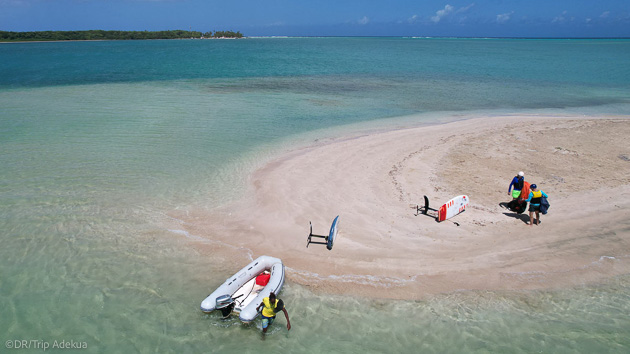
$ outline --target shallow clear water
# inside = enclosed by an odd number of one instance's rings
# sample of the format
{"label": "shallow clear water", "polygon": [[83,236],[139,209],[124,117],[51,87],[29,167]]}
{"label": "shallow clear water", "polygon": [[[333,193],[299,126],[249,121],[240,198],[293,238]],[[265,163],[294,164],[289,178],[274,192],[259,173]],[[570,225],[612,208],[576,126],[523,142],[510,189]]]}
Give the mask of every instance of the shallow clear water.
{"label": "shallow clear water", "polygon": [[624,276],[603,285],[558,291],[491,293],[465,292],[435,297],[425,301],[379,301],[313,294],[298,285],[288,283],[282,292],[294,329],[287,334],[281,317],[263,344],[256,328],[199,312],[199,302],[235,270],[212,268],[216,261],[203,258],[197,251],[204,241],[162,228],[169,212],[200,208],[210,209],[239,197],[247,174],[276,153],[319,139],[364,130],[442,122],[476,115],[512,113],[630,114],[630,40],[489,40],[370,38],[242,39],[238,40],[40,43],[0,45],[0,334],[6,340],[85,341],[92,352],[252,352],[256,351],[311,352],[628,352],[630,324],[627,318],[630,277]]}

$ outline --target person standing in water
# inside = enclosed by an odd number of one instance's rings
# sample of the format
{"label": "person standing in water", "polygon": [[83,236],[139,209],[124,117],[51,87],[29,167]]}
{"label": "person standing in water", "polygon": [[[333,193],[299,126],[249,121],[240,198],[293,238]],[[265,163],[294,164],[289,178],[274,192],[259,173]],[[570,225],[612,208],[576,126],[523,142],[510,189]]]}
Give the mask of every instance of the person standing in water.
{"label": "person standing in water", "polygon": [[291,330],[291,326],[288,313],[284,306],[282,299],[277,299],[275,293],[271,292],[268,297],[265,297],[261,303],[257,308],[258,312],[262,307],[262,321],[263,333],[266,333],[268,328],[273,322],[276,317],[276,314],[281,311],[283,312],[287,321],[287,330]]}

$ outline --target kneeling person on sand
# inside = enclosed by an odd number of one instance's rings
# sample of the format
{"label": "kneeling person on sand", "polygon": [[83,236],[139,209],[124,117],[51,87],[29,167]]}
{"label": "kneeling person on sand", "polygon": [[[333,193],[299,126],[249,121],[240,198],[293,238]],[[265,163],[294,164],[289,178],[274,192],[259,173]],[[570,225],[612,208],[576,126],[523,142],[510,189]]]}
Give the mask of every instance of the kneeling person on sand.
{"label": "kneeling person on sand", "polygon": [[287,312],[281,299],[277,299],[275,294],[272,291],[268,297],[264,298],[261,304],[256,308],[259,312],[262,306],[262,321],[263,333],[266,333],[268,328],[273,322],[275,318],[277,313],[281,311],[283,312],[287,321],[287,329],[290,330],[291,328],[289,317]]}
{"label": "kneeling person on sand", "polygon": [[542,197],[549,198],[544,191],[538,190],[536,184],[532,184],[530,187],[531,190],[528,197],[526,201],[530,203],[529,209],[530,225],[531,227],[533,224],[533,217],[534,211],[536,214],[536,225],[540,224],[540,205]]}

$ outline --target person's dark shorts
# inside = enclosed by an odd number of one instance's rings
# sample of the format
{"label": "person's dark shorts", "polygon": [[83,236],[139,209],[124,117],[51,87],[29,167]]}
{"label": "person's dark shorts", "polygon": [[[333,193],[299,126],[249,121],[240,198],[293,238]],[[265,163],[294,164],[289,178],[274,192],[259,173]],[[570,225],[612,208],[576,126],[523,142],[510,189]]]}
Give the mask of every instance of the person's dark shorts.
{"label": "person's dark shorts", "polygon": [[539,204],[535,205],[530,203],[529,207],[529,211],[532,212],[536,211],[540,211],[540,206]]}

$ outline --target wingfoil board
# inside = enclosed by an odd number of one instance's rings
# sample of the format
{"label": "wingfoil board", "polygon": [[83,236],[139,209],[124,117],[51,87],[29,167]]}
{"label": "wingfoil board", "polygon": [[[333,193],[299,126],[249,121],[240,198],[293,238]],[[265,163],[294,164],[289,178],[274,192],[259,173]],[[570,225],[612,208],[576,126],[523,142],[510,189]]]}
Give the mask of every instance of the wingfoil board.
{"label": "wingfoil board", "polygon": [[464,211],[466,208],[469,202],[468,196],[464,195],[460,195],[450,200],[439,208],[438,214],[437,221],[443,221],[448,219]]}
{"label": "wingfoil board", "polygon": [[339,216],[337,216],[334,220],[331,226],[331,227],[327,241],[327,248],[328,250],[332,250],[333,244],[338,232],[338,224]]}

